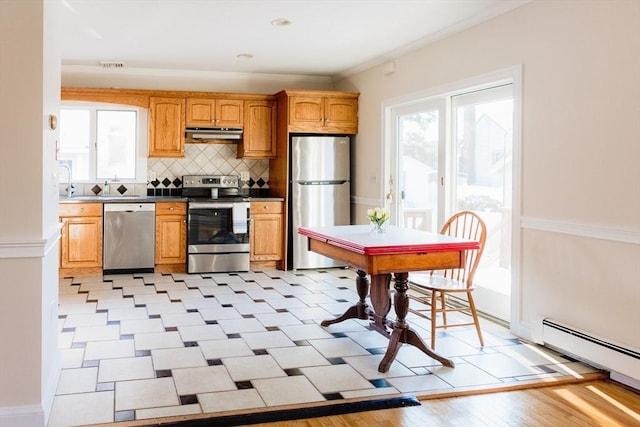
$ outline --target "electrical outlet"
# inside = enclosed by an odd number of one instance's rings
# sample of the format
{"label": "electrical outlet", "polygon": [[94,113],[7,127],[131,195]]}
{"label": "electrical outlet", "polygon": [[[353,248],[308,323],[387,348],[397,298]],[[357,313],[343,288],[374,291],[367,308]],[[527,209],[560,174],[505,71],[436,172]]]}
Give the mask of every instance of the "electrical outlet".
{"label": "electrical outlet", "polygon": [[250,178],[250,173],[247,171],[241,171],[240,174],[240,179],[243,181],[248,181]]}

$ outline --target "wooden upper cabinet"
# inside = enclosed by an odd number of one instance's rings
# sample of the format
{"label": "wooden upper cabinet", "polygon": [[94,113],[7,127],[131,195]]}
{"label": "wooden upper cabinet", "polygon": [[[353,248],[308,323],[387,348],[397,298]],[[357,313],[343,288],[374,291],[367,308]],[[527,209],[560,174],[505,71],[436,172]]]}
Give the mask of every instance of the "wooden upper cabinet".
{"label": "wooden upper cabinet", "polygon": [[237,155],[238,158],[274,158],[276,154],[276,105],[275,101],[266,100],[262,101],[245,101],[244,109],[245,113],[243,137],[238,146]]}
{"label": "wooden upper cabinet", "polygon": [[219,99],[197,98],[187,98],[186,103],[186,127],[242,127],[244,119],[243,114],[243,100],[239,99]]}
{"label": "wooden upper cabinet", "polygon": [[289,132],[312,132],[335,133],[356,134],[358,125],[358,101],[357,96],[349,95],[350,96],[342,95],[338,92],[333,95],[294,95],[289,97]]}
{"label": "wooden upper cabinet", "polygon": [[151,97],[149,108],[149,157],[184,157],[184,139],[185,117],[185,98],[177,98]]}

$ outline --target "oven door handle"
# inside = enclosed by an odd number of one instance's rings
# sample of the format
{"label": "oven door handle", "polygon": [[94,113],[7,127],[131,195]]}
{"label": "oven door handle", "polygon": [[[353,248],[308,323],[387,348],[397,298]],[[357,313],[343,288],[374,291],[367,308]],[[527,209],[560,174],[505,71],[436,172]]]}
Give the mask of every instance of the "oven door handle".
{"label": "oven door handle", "polygon": [[190,202],[189,205],[189,209],[232,209],[234,205],[231,203],[224,203],[196,202]]}

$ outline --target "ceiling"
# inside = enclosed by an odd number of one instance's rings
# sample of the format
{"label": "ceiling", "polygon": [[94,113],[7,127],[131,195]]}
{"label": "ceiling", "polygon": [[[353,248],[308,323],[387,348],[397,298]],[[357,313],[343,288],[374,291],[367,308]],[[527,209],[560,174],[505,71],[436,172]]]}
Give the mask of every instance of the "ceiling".
{"label": "ceiling", "polygon": [[[362,70],[381,63],[443,37],[477,24],[526,3],[531,0],[214,0],[62,0],[62,65],[67,66],[86,66],[103,67],[102,62],[123,63],[125,68],[322,76],[334,76]],[[288,20],[290,25],[272,25],[273,20]],[[247,53],[251,58],[239,56]]]}

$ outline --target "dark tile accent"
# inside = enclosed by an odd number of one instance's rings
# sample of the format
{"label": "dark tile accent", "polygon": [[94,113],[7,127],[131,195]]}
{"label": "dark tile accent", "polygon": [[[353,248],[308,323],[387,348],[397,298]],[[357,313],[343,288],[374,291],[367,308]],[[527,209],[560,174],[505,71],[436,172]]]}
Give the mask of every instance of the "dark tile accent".
{"label": "dark tile accent", "polygon": [[181,299],[170,299],[170,302],[175,303],[177,303],[181,302]]}
{"label": "dark tile accent", "polygon": [[234,306],[231,304],[222,304],[222,307],[227,308],[231,308]]}
{"label": "dark tile accent", "polygon": [[151,351],[149,350],[136,350],[135,352],[135,356],[138,357],[144,357],[151,356]]}
{"label": "dark tile accent", "polygon": [[66,319],[67,317],[67,315],[58,315],[58,319]]}
{"label": "dark tile accent", "polygon": [[297,376],[304,375],[300,369],[298,368],[292,368],[288,369],[284,369],[285,373],[289,376]]}
{"label": "dark tile accent", "polygon": [[137,308],[146,308],[146,304],[134,304],[134,307]]}
{"label": "dark tile accent", "polygon": [[121,195],[125,193],[128,190],[126,186],[122,185],[120,185],[117,189],[117,190]]}
{"label": "dark tile accent", "polygon": [[279,327],[275,326],[268,326],[270,327],[266,327],[267,331],[278,331],[280,330]]}
{"label": "dark tile accent", "polygon": [[165,327],[165,332],[176,332],[178,331],[177,327]]}
{"label": "dark tile accent", "polygon": [[132,340],[134,339],[134,335],[132,334],[123,334],[125,335],[120,335],[120,340],[123,340],[128,339]]}
{"label": "dark tile accent", "polygon": [[219,323],[215,320],[208,320],[204,322],[206,323],[204,324],[210,325],[214,325]]}
{"label": "dark tile accent", "polygon": [[275,288],[271,287],[264,287],[263,290],[272,290]]}
{"label": "dark tile accent", "polygon": [[176,187],[180,187],[182,184],[182,182],[180,178],[175,178],[172,183]]}
{"label": "dark tile accent", "polygon": [[349,302],[348,300],[344,299],[337,299],[336,302],[345,303]]}
{"label": "dark tile accent", "polygon": [[253,389],[253,386],[251,382],[249,381],[237,381],[239,382],[235,382],[236,386],[239,390],[248,389]]}
{"label": "dark tile accent", "polygon": [[266,349],[256,349],[252,352],[256,355],[268,355],[268,353]]}
{"label": "dark tile accent", "polygon": [[91,191],[95,194],[93,195],[98,195],[102,190],[101,186],[95,185],[91,188]]}
{"label": "dark tile accent", "polygon": [[385,348],[369,348],[371,349],[366,349],[370,354],[374,355],[381,354],[385,354],[387,349]]}
{"label": "dark tile accent", "polygon": [[198,309],[187,309],[187,311],[186,309],[187,313],[197,313],[198,311]]}
{"label": "dark tile accent", "polygon": [[84,368],[95,367],[99,367],[99,360],[86,360],[82,363],[81,367]]}
{"label": "dark tile accent", "polygon": [[98,309],[97,308],[96,313],[108,313],[109,310],[107,309]]}
{"label": "dark tile accent", "polygon": [[326,393],[328,394],[323,394],[326,400],[339,400],[343,399],[342,395],[339,393]]}
{"label": "dark tile accent", "polygon": [[254,302],[257,303],[263,303],[266,301],[263,299],[255,299]]}
{"label": "dark tile accent", "polygon": [[295,296],[293,295],[284,295],[285,298],[295,298]]}
{"label": "dark tile accent", "polygon": [[297,340],[299,341],[294,341],[294,344],[296,344],[296,346],[308,346],[311,344],[306,340]]}
{"label": "dark tile accent", "polygon": [[96,387],[96,391],[98,392],[103,391],[111,391],[115,390],[115,382],[105,382],[103,383],[97,383]]}
{"label": "dark tile accent", "polygon": [[245,294],[247,293],[243,290],[238,290],[240,291],[234,291],[236,295],[237,294]]}
{"label": "dark tile accent", "polygon": [[181,395],[180,398],[180,404],[182,405],[197,404],[198,402],[197,395]]}
{"label": "dark tile accent", "polygon": [[246,319],[251,319],[256,317],[252,314],[245,314],[247,315],[242,315],[242,317]]}
{"label": "dark tile accent", "polygon": [[198,343],[195,341],[185,341],[184,343],[184,347],[198,347]]}
{"label": "dark tile accent", "polygon": [[169,178],[164,178],[162,182],[162,183],[165,187],[169,187],[170,183],[171,185],[171,180],[167,179]]}
{"label": "dark tile accent", "polygon": [[156,378],[172,377],[172,373],[171,370],[156,370]]}
{"label": "dark tile accent", "polygon": [[276,312],[279,313],[284,313],[288,312],[288,309],[287,309],[281,308],[283,309],[276,309]]}
{"label": "dark tile accent", "polygon": [[135,419],[135,411],[133,410],[128,410],[126,411],[115,411],[114,416],[114,421],[117,422],[134,421]]}
{"label": "dark tile accent", "polygon": [[120,325],[120,321],[119,320],[116,320],[112,321],[107,321],[107,325]]}
{"label": "dark tile accent", "polygon": [[377,388],[391,387],[391,384],[389,383],[384,379],[373,379],[368,381]]}
{"label": "dark tile accent", "polygon": [[235,333],[233,334],[227,334],[227,338],[231,339],[236,338],[241,338],[240,334]]}
{"label": "dark tile accent", "polygon": [[345,333],[341,332],[334,332],[336,333],[331,333],[332,336],[336,338],[344,338],[348,336]]}
{"label": "dark tile accent", "polygon": [[149,183],[154,187],[158,187],[160,183],[161,182],[157,179],[155,179]]}
{"label": "dark tile accent", "polygon": [[86,346],[86,342],[76,342],[71,344],[71,348],[74,349],[81,348],[85,348]]}
{"label": "dark tile accent", "polygon": [[223,365],[222,360],[220,359],[208,359],[207,362],[208,366],[218,366]]}
{"label": "dark tile accent", "polygon": [[346,363],[343,358],[339,357],[334,357],[336,358],[327,358],[327,362],[328,361],[333,365],[339,365],[344,364]]}
{"label": "dark tile accent", "polygon": [[546,365],[535,365],[535,368],[539,369],[545,373],[556,373],[559,372],[552,367],[547,365]]}
{"label": "dark tile accent", "polygon": [[259,187],[263,187],[266,183],[262,178],[259,178],[256,183]]}

